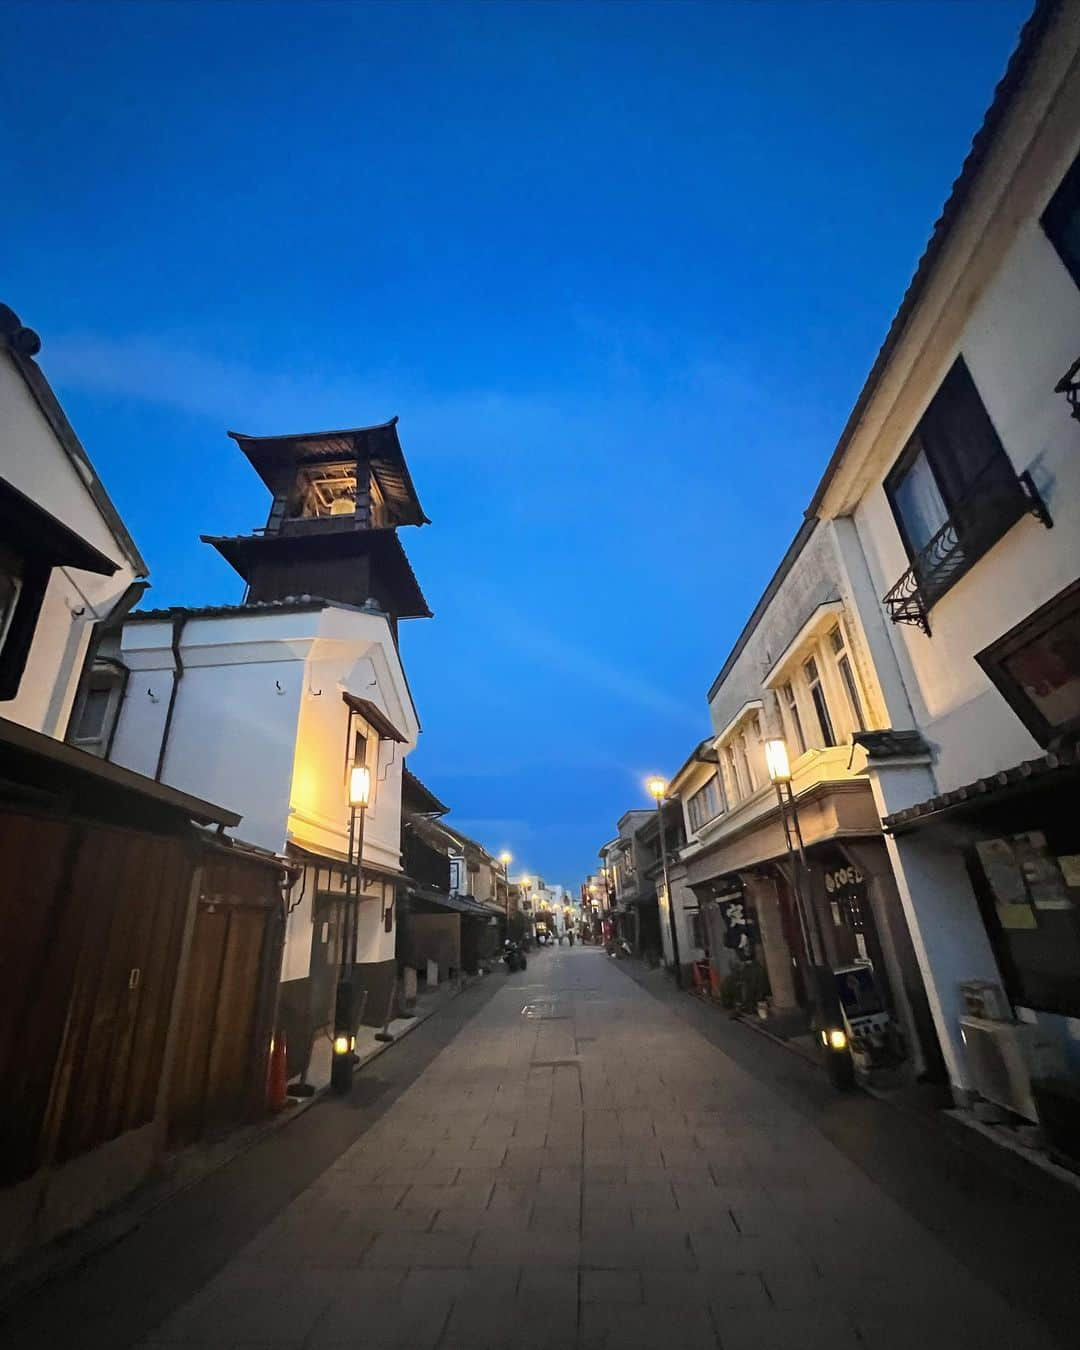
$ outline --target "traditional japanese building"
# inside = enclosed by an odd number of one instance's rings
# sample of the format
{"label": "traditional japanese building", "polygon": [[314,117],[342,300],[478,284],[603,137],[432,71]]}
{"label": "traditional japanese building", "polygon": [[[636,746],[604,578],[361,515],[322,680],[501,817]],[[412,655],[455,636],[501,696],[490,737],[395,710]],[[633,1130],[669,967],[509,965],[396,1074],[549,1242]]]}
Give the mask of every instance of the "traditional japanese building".
{"label": "traditional japanese building", "polygon": [[[246,536],[204,536],[246,583],[241,604],[135,612],[129,619],[97,678],[115,681],[119,692],[101,743],[110,758],[178,787],[233,802],[244,815],[247,839],[294,859],[300,877],[290,897],[280,1008],[293,1073],[304,1072],[326,1052],[333,994],[347,949],[355,945],[354,989],[366,1023],[381,1024],[387,1014],[395,982],[395,905],[403,877],[401,858],[401,788],[404,757],[416,744],[420,728],[397,645],[400,620],[431,615],[398,536],[399,527],[427,523],[404,458],[394,421],[361,429],[267,437],[230,433],[273,496],[266,526]],[[347,935],[350,814],[347,789],[353,767],[368,768],[371,798],[364,812],[355,944]]]}

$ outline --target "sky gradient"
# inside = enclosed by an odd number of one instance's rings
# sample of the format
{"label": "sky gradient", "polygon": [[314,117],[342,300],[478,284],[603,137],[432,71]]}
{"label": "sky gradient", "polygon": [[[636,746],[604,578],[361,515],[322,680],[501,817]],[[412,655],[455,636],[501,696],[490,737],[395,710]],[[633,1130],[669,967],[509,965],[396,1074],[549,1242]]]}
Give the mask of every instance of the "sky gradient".
{"label": "sky gradient", "polygon": [[43,336],[40,361],[151,567],[153,604],[238,602],[242,583],[198,535],[247,531],[266,522],[267,494],[225,430],[264,434],[368,424],[399,414],[401,439],[431,526],[400,533],[436,618],[403,624],[402,649],[424,730],[410,765],[453,810],[451,821],[550,881],[577,884],[624,810],[644,804],[643,776],[674,771],[709,727],[705,692],[796,529],[1031,7],[1011,0],[958,3],[330,3],[303,4],[7,4],[0,169],[11,189],[4,221],[4,300]]}

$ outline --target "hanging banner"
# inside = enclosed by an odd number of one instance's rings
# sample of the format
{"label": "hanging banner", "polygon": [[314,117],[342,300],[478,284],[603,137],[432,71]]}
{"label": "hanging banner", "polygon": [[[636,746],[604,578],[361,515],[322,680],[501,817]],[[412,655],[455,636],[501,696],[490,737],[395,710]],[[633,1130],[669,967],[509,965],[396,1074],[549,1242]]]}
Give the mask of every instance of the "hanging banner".
{"label": "hanging banner", "polygon": [[735,953],[738,958],[748,962],[754,959],[755,925],[741,889],[727,891],[717,896],[714,901],[720,913],[725,929],[724,945]]}

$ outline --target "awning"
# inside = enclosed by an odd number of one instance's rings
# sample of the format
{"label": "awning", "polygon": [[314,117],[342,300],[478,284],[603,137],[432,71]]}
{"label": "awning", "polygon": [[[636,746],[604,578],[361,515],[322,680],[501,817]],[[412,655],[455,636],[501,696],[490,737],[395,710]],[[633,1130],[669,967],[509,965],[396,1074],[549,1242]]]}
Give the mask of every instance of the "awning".
{"label": "awning", "polygon": [[975,816],[983,811],[1007,804],[1040,791],[1051,791],[1080,784],[1080,753],[1075,746],[1063,748],[936,796],[883,818],[883,828],[894,835],[909,832],[948,819],[952,820]]}
{"label": "awning", "polygon": [[21,553],[42,559],[51,567],[63,565],[109,577],[118,570],[118,565],[5,479],[0,478],[0,538]]}
{"label": "awning", "polygon": [[406,765],[403,769],[403,809],[423,815],[434,817],[447,814],[450,809],[437,798],[431,791]]}
{"label": "awning", "polygon": [[407,743],[407,737],[397,729],[384,712],[371,701],[343,691],[343,700],[349,708],[364,718],[380,737],[400,743]]}
{"label": "awning", "polygon": [[[320,866],[337,869],[344,873],[351,869],[345,857],[322,854],[289,840],[288,848],[305,860]],[[415,884],[414,879],[406,874],[366,860],[361,869],[365,877],[373,877],[410,885]]]}
{"label": "awning", "polygon": [[496,917],[495,911],[469,897],[449,894],[425,887],[414,887],[409,893],[410,902],[415,906],[416,902],[449,912],[454,912],[467,916],[488,920]]}
{"label": "awning", "polygon": [[121,793],[130,804],[127,809],[143,807],[164,808],[173,814],[202,825],[235,826],[241,821],[241,815],[183,792],[16,723],[0,718],[0,748],[3,758],[0,794],[17,801],[22,796],[55,801],[66,811],[94,814],[111,800],[121,800]]}

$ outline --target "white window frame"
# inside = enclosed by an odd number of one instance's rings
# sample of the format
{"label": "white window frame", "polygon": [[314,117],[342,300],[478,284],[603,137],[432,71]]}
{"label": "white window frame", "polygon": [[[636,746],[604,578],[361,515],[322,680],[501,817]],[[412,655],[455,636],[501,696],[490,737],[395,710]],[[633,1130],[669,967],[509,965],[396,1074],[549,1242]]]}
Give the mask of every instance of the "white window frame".
{"label": "white window frame", "polygon": [[11,599],[6,611],[0,613],[0,648],[1,650],[7,638],[21,595],[23,582],[21,576],[8,568],[3,568],[3,575],[11,583],[12,589]]}
{"label": "white window frame", "polygon": [[[851,647],[842,621],[838,620],[826,633],[823,645],[835,674],[836,681],[842,696],[842,703],[848,718],[848,741],[855,731],[868,730],[865,695],[861,689]],[[840,644],[838,648],[834,645],[834,635],[839,635]],[[845,664],[848,674],[848,680],[844,676]]]}
{"label": "white window frame", "polygon": [[[696,833],[723,814],[726,808],[722,783],[718,767],[717,772],[713,773],[696,789],[687,798],[687,808],[688,822],[692,831]],[[716,797],[716,809],[710,811],[707,805],[703,808],[709,814],[701,814],[701,819],[695,819],[695,803],[701,802],[710,787],[714,788]]]}
{"label": "white window frame", "polygon": [[[72,724],[70,743],[79,749],[103,757],[108,747],[119,716],[125,681],[123,673],[103,664],[96,672],[92,669],[86,689],[77,709],[77,721]],[[108,696],[99,732],[92,736],[80,735],[79,730],[84,717],[89,696],[92,692],[100,692],[100,688],[94,689],[95,682],[108,680]]]}

